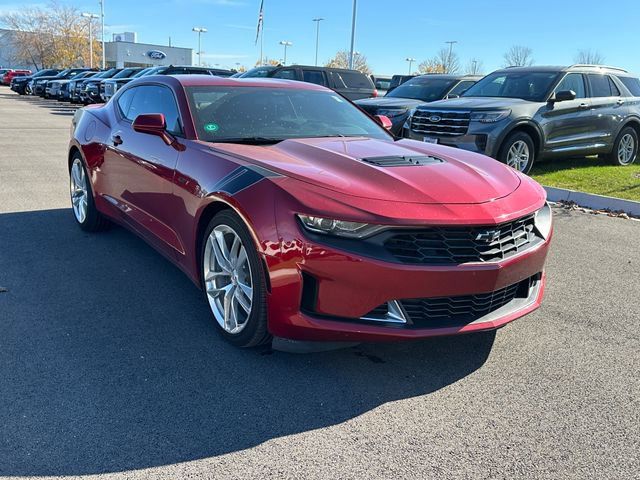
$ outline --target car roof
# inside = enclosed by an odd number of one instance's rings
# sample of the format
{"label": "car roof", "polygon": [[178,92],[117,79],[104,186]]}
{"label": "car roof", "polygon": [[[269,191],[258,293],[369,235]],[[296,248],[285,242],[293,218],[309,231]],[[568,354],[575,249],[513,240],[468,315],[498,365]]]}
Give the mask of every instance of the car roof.
{"label": "car roof", "polygon": [[473,80],[478,80],[484,77],[482,75],[452,74],[427,73],[426,74],[422,74],[415,76],[407,81],[413,80],[417,78],[426,78],[424,77],[432,78],[458,80],[466,79]]}
{"label": "car roof", "polygon": [[289,80],[266,78],[242,78],[220,77],[204,75],[174,75],[170,76],[160,75],[149,75],[134,80],[131,84],[151,81],[170,84],[171,79],[175,79],[183,86],[218,86],[241,87],[285,88],[303,90],[332,91],[322,86],[310,83]]}
{"label": "car roof", "polygon": [[538,72],[572,72],[577,71],[582,72],[597,73],[608,72],[606,73],[627,74],[628,72],[621,68],[603,65],[581,64],[576,64],[568,66],[519,66],[507,67],[492,73],[501,72],[529,72],[533,73]]}

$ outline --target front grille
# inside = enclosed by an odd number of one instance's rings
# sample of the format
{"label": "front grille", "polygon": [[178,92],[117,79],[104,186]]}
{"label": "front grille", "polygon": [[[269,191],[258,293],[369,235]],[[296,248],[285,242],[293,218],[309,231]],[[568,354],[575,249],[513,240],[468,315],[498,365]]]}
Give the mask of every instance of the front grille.
{"label": "front grille", "polygon": [[531,290],[539,280],[540,276],[536,275],[520,282],[489,293],[459,296],[400,300],[400,303],[406,315],[414,327],[429,327],[433,328],[464,325],[479,320],[518,299],[525,299],[529,297]]}
{"label": "front grille", "polygon": [[534,246],[543,241],[535,228],[533,214],[514,221],[495,226],[453,227],[447,226],[408,231],[399,231],[393,234],[384,242],[384,246],[390,254],[402,263],[413,264],[430,264],[434,265],[457,264],[472,262],[489,262],[502,260]]}
{"label": "front grille", "polygon": [[470,119],[470,111],[464,111],[428,110],[417,109],[411,118],[411,130],[416,133],[430,135],[460,136],[466,134],[468,130]]}

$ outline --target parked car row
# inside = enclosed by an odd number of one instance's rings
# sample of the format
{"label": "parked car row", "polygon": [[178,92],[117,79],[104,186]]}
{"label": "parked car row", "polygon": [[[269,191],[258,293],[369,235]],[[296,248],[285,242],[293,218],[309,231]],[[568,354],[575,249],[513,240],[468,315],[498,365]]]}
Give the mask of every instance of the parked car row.
{"label": "parked car row", "polygon": [[26,76],[32,74],[31,70],[17,69],[0,69],[0,84],[5,85],[10,85],[13,78]]}
{"label": "parked car row", "polygon": [[134,79],[146,75],[204,74],[225,77],[233,75],[234,71],[212,68],[188,66],[176,66],[170,65],[144,68],[140,67],[112,68],[101,71],[97,69],[85,68],[72,68],[63,70],[53,69],[42,70],[32,75],[15,76],[10,83],[11,89],[21,95],[36,95],[44,98],[83,104],[85,105],[105,102],[109,100],[121,86]]}

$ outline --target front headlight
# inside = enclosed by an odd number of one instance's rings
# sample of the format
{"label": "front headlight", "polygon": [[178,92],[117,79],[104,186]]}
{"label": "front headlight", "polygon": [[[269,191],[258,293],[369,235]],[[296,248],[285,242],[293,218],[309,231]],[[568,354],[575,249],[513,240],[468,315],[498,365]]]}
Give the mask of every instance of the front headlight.
{"label": "front headlight", "polygon": [[304,228],[313,233],[332,235],[349,238],[364,238],[373,234],[385,228],[385,226],[368,224],[349,221],[339,220],[299,214],[297,216]]}
{"label": "front headlight", "polygon": [[408,112],[408,109],[389,109],[381,108],[383,109],[378,109],[377,114],[379,115],[388,116],[386,117],[391,118],[398,117],[404,115]]}
{"label": "front headlight", "polygon": [[550,205],[545,202],[545,206],[538,210],[535,214],[535,226],[541,236],[546,240],[547,240],[551,232],[552,226],[552,211]]}
{"label": "front headlight", "polygon": [[500,110],[496,111],[490,111],[472,112],[470,117],[471,121],[477,121],[481,123],[493,123],[497,122],[506,118],[511,114],[511,110]]}

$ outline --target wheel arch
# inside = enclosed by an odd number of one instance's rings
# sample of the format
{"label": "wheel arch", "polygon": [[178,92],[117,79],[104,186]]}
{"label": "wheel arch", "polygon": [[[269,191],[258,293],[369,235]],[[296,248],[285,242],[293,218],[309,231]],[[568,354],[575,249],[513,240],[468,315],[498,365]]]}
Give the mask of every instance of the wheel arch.
{"label": "wheel arch", "polygon": [[528,134],[532,139],[534,143],[535,153],[535,157],[539,158],[543,149],[543,135],[538,125],[530,121],[523,120],[516,123],[503,133],[499,139],[495,153],[496,156],[499,155],[504,143],[509,136],[517,132],[523,132]]}

